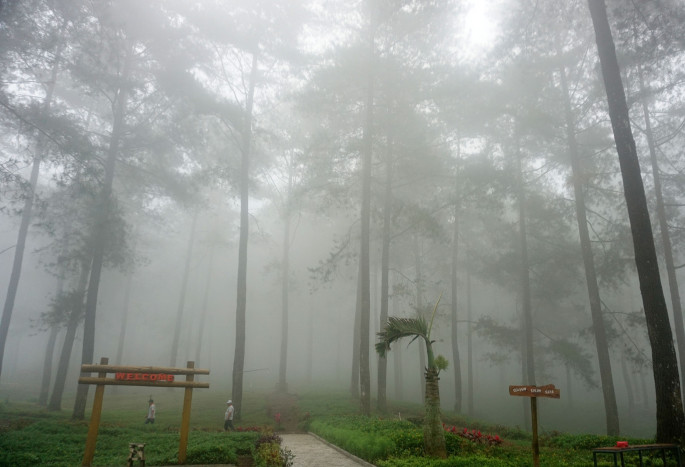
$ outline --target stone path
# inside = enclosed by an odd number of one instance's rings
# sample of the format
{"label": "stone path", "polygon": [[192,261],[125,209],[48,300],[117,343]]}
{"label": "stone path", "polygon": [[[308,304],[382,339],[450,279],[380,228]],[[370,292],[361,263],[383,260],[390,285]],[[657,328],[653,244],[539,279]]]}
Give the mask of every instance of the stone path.
{"label": "stone path", "polygon": [[372,467],[372,465],[328,443],[315,435],[309,434],[279,434],[282,439],[282,446],[290,449],[295,456],[293,467],[357,467],[361,466]]}
{"label": "stone path", "polygon": [[[293,467],[374,467],[373,465],[348,453],[313,434],[284,434],[278,433],[282,440],[281,446],[290,449],[295,456]],[[197,465],[184,467],[236,467],[232,465],[218,464],[203,466]]]}

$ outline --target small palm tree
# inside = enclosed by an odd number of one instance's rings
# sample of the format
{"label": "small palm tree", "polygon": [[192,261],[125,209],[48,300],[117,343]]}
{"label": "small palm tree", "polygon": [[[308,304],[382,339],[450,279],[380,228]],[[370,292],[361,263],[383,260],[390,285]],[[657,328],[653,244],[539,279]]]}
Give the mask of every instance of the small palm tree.
{"label": "small palm tree", "polygon": [[411,318],[390,317],[383,330],[377,334],[379,340],[375,346],[377,353],[384,358],[391,344],[405,337],[412,337],[410,343],[419,338],[423,339],[426,345],[427,361],[427,367],[425,373],[425,401],[424,436],[424,448],[427,455],[433,457],[446,458],[446,451],[445,438],[440,415],[439,376],[439,372],[447,367],[447,360],[441,356],[435,356],[432,347],[433,342],[430,337],[433,321],[440,299],[437,299],[429,326],[423,317]]}

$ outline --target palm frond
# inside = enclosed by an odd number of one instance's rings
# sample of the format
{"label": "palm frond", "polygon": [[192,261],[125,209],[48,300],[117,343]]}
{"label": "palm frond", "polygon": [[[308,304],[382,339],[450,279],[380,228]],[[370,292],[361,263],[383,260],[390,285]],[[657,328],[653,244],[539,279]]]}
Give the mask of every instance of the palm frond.
{"label": "palm frond", "polygon": [[406,337],[414,337],[414,340],[419,337],[426,339],[428,334],[428,327],[426,321],[423,317],[413,318],[390,317],[387,322],[383,330],[377,334],[379,340],[375,346],[377,353],[383,358],[390,349],[390,345],[400,339]]}

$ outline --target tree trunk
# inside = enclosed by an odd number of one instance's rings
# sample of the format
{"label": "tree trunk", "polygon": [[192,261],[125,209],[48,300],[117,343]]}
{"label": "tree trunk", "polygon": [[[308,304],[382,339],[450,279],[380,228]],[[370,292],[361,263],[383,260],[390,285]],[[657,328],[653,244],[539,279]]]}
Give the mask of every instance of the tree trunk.
{"label": "tree trunk", "polygon": [[[417,315],[421,316],[423,312],[423,282],[422,275],[421,252],[421,247],[418,234],[415,234],[414,239],[414,253],[416,281],[416,303]],[[427,367],[426,360],[426,350],[423,342],[419,341],[419,367],[421,398],[424,402],[426,397],[425,388],[425,372]]]}
{"label": "tree trunk", "polygon": [[360,252],[361,286],[360,341],[360,382],[361,410],[363,415],[369,415],[371,410],[370,401],[371,386],[370,373],[370,310],[371,306],[370,291],[370,230],[371,208],[371,181],[373,138],[374,69],[375,44],[374,31],[374,22],[372,17],[369,24],[368,51],[368,70],[365,106],[365,119],[363,131],[361,181],[362,190],[361,195],[361,241]]}
{"label": "tree trunk", "polygon": [[351,396],[356,399],[360,397],[360,361],[361,331],[360,327],[361,319],[361,264],[360,266],[357,284],[354,322],[353,337],[352,360],[352,368],[350,388]]}
{"label": "tree trunk", "polygon": [[288,185],[284,209],[284,228],[283,235],[282,268],[281,297],[282,301],[281,338],[279,373],[278,389],[283,392],[287,392],[287,381],[286,377],[287,373],[288,337],[289,293],[290,248],[290,236],[292,209],[293,167],[289,163]]}
{"label": "tree trunk", "polygon": [[568,147],[572,170],[572,177],[574,190],[576,215],[587,288],[596,346],[604,404],[607,435],[618,436],[620,431],[619,426],[619,418],[609,351],[609,346],[601,306],[601,302],[588,226],[585,199],[584,175],[581,164],[576,137],[576,129],[570,101],[568,84],[565,70],[562,66],[560,73],[564,104]]}
{"label": "tree trunk", "polygon": [[210,247],[208,264],[207,277],[205,281],[205,285],[203,295],[203,301],[198,327],[198,334],[195,355],[195,360],[196,364],[201,362],[202,348],[204,341],[204,333],[208,308],[209,294],[213,268],[215,244],[212,244]]}
{"label": "tree trunk", "polygon": [[[31,172],[29,180],[29,191],[25,197],[17,239],[11,273],[4,304],[2,316],[0,320],[0,378],[2,374],[3,362],[8,333],[20,279],[27,237],[32,215],[32,211],[43,152],[45,151],[45,138],[41,135],[36,145],[36,153],[33,158]],[[51,78],[46,89],[46,95],[43,102],[43,112],[47,114],[51,106],[61,58],[62,47],[59,45],[51,72]]]}
{"label": "tree trunk", "polygon": [[56,325],[51,325],[49,337],[44,358],[43,373],[40,392],[38,400],[38,404],[41,406],[46,406],[48,400],[50,383],[51,379],[56,339],[60,329],[60,326]]}
{"label": "tree trunk", "polygon": [[128,316],[130,309],[130,300],[133,278],[133,271],[132,273],[127,274],[124,292],[124,301],[123,314],[121,321],[116,356],[114,361],[116,365],[122,365],[123,351],[125,346]]}
{"label": "tree trunk", "polygon": [[[394,362],[394,375],[395,395],[395,399],[400,400],[404,400],[403,381],[404,381],[402,367],[402,351],[401,346],[396,346],[393,356]],[[398,316],[399,306],[397,297],[393,295],[393,316]]]}
{"label": "tree trunk", "polygon": [[526,220],[526,206],[525,191],[523,179],[521,155],[518,137],[518,130],[514,130],[517,132],[516,141],[516,155],[515,159],[516,167],[516,194],[518,203],[519,236],[520,258],[520,266],[519,271],[521,283],[521,307],[523,319],[524,340],[524,353],[526,384],[535,385],[535,367],[534,360],[532,310],[529,273],[529,267],[527,241]]}
{"label": "tree trunk", "polygon": [[434,368],[427,368],[425,375],[425,411],[426,409],[423,431],[425,452],[427,457],[442,458],[447,458],[444,430],[442,425],[440,409],[439,382],[438,371]]}
{"label": "tree trunk", "polygon": [[631,129],[628,109],[613,40],[606,12],[606,6],[604,0],[587,0],[592,18],[614,136],[620,163],[626,201],[633,239],[636,264],[651,347],[656,396],[657,428],[656,441],[662,443],[680,443],[684,441],[685,417],[683,413],[678,367],[668,315],[660,277],[649,214],[636,148]]}
{"label": "tree trunk", "polygon": [[237,288],[236,323],[236,333],[234,359],[232,375],[232,397],[235,409],[234,420],[241,420],[244,362],[245,358],[246,330],[247,282],[247,262],[249,227],[249,181],[252,134],[252,127],[254,94],[256,85],[258,58],[255,51],[252,57],[252,61],[248,93],[246,101],[244,128],[242,130],[242,151],[240,185],[240,197],[241,201],[239,250]]}
{"label": "tree trunk", "polygon": [[[75,337],[77,329],[83,313],[83,304],[81,299],[79,305],[71,310],[67,323],[66,331],[58,365],[56,376],[52,392],[48,406],[48,410],[56,411],[61,410],[61,405],[67,374]],[[77,286],[78,296],[81,297],[85,296],[87,283],[91,267],[91,263],[82,260],[80,275]]]}
{"label": "tree trunk", "polygon": [[[522,334],[522,376],[526,385],[535,385],[535,366],[533,344],[533,329],[528,254],[526,220],[526,203],[519,138],[518,119],[514,121],[515,156],[515,172],[516,196],[518,204],[519,238],[519,252],[520,256],[519,271],[522,320],[521,324]],[[525,425],[530,428],[530,405],[528,400],[523,400],[523,412]]]}
{"label": "tree trunk", "polygon": [[647,98],[646,88],[644,82],[642,67],[638,64],[638,70],[640,91],[642,108],[645,120],[645,134],[647,139],[654,182],[654,188],[656,199],[656,208],[663,248],[670,293],[680,368],[681,390],[685,387],[685,332],[680,295],[673,255],[671,238],[669,233],[662,188],[661,177],[657,156],[657,148],[651,125],[651,121]]}
{"label": "tree trunk", "polygon": [[459,224],[458,220],[459,212],[459,203],[455,199],[454,214],[454,219],[452,245],[451,272],[451,340],[455,388],[455,401],[454,410],[459,413],[462,411],[462,386],[461,369],[458,342],[458,318],[457,314],[458,294],[457,268],[458,258],[458,246]]}
{"label": "tree trunk", "polygon": [[[84,322],[84,334],[82,352],[82,364],[93,364],[93,360],[95,341],[95,326],[97,303],[101,275],[103,267],[107,234],[109,227],[114,175],[117,158],[124,130],[127,99],[127,88],[121,85],[117,91],[117,95],[112,103],[113,121],[110,142],[104,168],[104,174],[93,234],[93,260],[91,268],[86,299]],[[79,383],[72,418],[82,420],[85,416],[85,409],[89,385]],[[130,69],[132,54],[131,48],[128,44],[120,81],[122,83],[127,81]]]}
{"label": "tree trunk", "polygon": [[305,383],[310,387],[312,383],[313,351],[313,341],[314,337],[313,328],[314,314],[311,306],[309,312],[309,317],[307,325],[307,333],[308,333],[306,345],[306,360],[305,379]]}
{"label": "tree trunk", "polygon": [[573,379],[571,372],[571,367],[567,364],[565,365],[566,381],[566,386],[567,386],[565,399],[566,398],[568,409],[572,409],[574,404]]}
{"label": "tree trunk", "polygon": [[183,316],[188,286],[191,262],[193,258],[193,251],[195,240],[198,211],[194,211],[192,219],[190,235],[188,241],[182,279],[179,296],[176,315],[173,339],[171,344],[170,355],[170,367],[175,368],[177,365],[178,350],[180,346],[180,335],[183,324]]}
{"label": "tree trunk", "polygon": [[472,337],[473,333],[472,300],[471,275],[471,258],[469,253],[469,259],[467,267],[467,282],[466,286],[467,290],[467,320],[468,324],[467,343],[467,387],[468,391],[467,398],[467,411],[469,416],[474,416],[474,386],[473,363],[473,341]]}
{"label": "tree trunk", "polygon": [[[41,406],[46,406],[48,401],[50,385],[52,374],[55,348],[57,336],[62,326],[62,323],[53,322],[50,328],[50,332],[44,358],[43,371],[39,396],[38,403]],[[61,269],[58,278],[56,293],[56,297],[61,297],[64,291],[64,269]]]}
{"label": "tree trunk", "polygon": [[[386,157],[386,181],[384,201],[382,242],[381,265],[381,286],[379,331],[383,330],[388,319],[389,295],[389,269],[391,234],[392,208],[392,191],[393,171],[392,167],[393,157],[392,143],[390,135],[388,137],[388,149]],[[387,412],[387,358],[379,356],[378,363],[378,385],[377,392],[378,408],[383,413]]]}
{"label": "tree trunk", "polygon": [[622,374],[627,395],[628,403],[628,408],[631,413],[634,408],[634,396],[632,384],[631,380],[625,360],[622,356],[621,361],[621,366]]}

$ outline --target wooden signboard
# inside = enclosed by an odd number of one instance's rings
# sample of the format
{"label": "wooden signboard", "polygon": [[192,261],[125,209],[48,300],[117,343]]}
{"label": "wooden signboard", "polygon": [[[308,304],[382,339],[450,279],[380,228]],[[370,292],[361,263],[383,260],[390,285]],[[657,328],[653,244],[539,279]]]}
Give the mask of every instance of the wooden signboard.
{"label": "wooden signboard", "polygon": [[544,386],[524,385],[509,385],[509,394],[515,396],[521,396],[530,397],[531,401],[532,433],[532,442],[534,467],[539,467],[539,445],[537,419],[537,397],[560,399],[560,391],[552,384]]}
{"label": "wooden signboard", "polygon": [[[209,383],[194,382],[194,375],[199,374],[209,375],[209,369],[195,369],[192,361],[187,362],[187,368],[143,367],[137,367],[108,365],[108,358],[102,358],[99,365],[84,364],[81,368],[82,374],[97,372],[98,377],[82,376],[78,379],[79,384],[95,384],[96,388],[84,455],[82,465],[88,467],[92,465],[100,420],[105,385],[125,385],[165,387],[180,387],[185,388],[184,401],[180,434],[179,452],[178,459],[180,464],[185,463],[186,458],[192,395],[192,388],[209,388]],[[185,381],[177,381],[175,375],[185,375]],[[113,373],[114,377],[107,378],[107,373]]]}
{"label": "wooden signboard", "polygon": [[519,386],[509,385],[509,394],[516,396],[539,397],[555,398],[558,399],[560,398],[560,390],[554,387],[554,385],[538,386]]}

